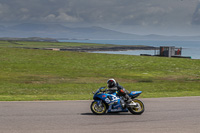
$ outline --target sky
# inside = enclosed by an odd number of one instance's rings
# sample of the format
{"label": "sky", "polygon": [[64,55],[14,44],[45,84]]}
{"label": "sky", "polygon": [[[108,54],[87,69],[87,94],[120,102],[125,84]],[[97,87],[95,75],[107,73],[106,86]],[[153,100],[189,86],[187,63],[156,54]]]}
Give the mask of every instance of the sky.
{"label": "sky", "polygon": [[200,0],[0,0],[0,26],[6,26],[18,24],[23,23],[30,23],[43,24],[48,23],[57,24],[61,24],[68,27],[78,27],[99,26],[110,29],[123,32],[144,35],[152,34],[169,35],[176,35],[180,36],[184,35],[191,36],[196,35],[200,35]]}

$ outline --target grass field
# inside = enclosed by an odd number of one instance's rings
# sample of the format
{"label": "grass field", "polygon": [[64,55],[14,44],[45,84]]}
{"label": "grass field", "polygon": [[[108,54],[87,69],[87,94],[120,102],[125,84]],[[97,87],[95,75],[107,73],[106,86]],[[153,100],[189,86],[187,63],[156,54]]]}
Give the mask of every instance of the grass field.
{"label": "grass field", "polygon": [[[92,92],[102,86],[106,86],[107,79],[114,78],[124,87],[128,90],[139,90],[144,91],[140,97],[144,98],[151,97],[166,97],[189,96],[200,96],[200,60],[184,59],[153,57],[134,56],[128,55],[120,55],[100,54],[80,52],[55,51],[45,50],[28,49],[14,48],[16,44],[4,41],[0,41],[0,101],[6,101],[21,100],[25,101],[34,100],[85,100],[92,99]],[[22,45],[32,47],[36,46],[41,47],[46,44],[48,48],[50,43],[44,42],[20,42]],[[96,44],[53,43],[54,47],[64,45],[65,47],[77,45],[80,46],[86,46],[90,45],[95,47]]]}
{"label": "grass field", "polygon": [[[101,44],[85,43],[77,43],[69,42],[71,43],[67,42],[40,42],[24,41],[0,41],[0,47],[5,47],[20,48],[24,48],[22,47],[29,48],[61,48],[80,47],[84,48],[89,47],[109,47],[114,45],[111,44]],[[116,46],[115,44],[114,46]]]}

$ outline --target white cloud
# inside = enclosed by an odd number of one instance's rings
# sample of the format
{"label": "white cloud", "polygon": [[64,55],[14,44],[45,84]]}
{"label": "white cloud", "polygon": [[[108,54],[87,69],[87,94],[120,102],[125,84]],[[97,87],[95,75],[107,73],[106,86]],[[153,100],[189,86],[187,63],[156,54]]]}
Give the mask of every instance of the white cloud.
{"label": "white cloud", "polygon": [[62,22],[78,22],[82,20],[76,17],[72,16],[71,16],[64,12],[60,12],[59,16],[57,16],[57,20],[61,21]]}
{"label": "white cloud", "polygon": [[60,12],[57,16],[54,14],[49,14],[49,15],[45,17],[43,21],[58,22],[63,22],[61,23],[65,22],[67,23],[70,22],[78,22],[83,21],[81,19],[73,16],[71,16],[64,12]]}
{"label": "white cloud", "polygon": [[134,29],[140,29],[142,28],[150,33],[150,29],[161,31],[161,29],[166,29],[174,27],[184,28],[187,26],[196,26],[200,25],[200,11],[198,7],[199,0],[11,0],[0,0],[0,23],[14,22],[19,23],[25,23],[29,22],[34,23],[50,23],[48,22],[57,23],[68,24],[68,23],[76,25],[81,26],[80,24],[89,25],[99,25],[109,27],[109,26],[118,29],[123,29],[123,27],[127,27],[132,31],[137,31]]}

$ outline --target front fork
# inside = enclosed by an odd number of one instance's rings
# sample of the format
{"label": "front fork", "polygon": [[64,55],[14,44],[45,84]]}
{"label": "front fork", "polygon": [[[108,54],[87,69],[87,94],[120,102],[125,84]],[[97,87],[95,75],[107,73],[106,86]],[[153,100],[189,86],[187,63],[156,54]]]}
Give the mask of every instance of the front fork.
{"label": "front fork", "polygon": [[102,106],[102,100],[97,100],[97,106],[100,107]]}

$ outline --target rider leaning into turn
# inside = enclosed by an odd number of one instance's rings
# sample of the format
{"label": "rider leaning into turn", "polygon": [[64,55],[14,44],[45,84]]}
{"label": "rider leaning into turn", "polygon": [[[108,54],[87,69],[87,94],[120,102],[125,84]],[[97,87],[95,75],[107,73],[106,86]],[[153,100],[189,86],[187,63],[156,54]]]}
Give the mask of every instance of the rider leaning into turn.
{"label": "rider leaning into turn", "polygon": [[108,89],[106,90],[109,91],[111,93],[115,93],[113,92],[118,91],[118,95],[121,96],[123,96],[125,99],[126,104],[131,106],[131,105],[135,106],[138,105],[134,102],[132,100],[129,96],[128,94],[129,94],[128,90],[127,90],[118,84],[118,82],[117,82],[113,79],[109,79],[107,82]]}

